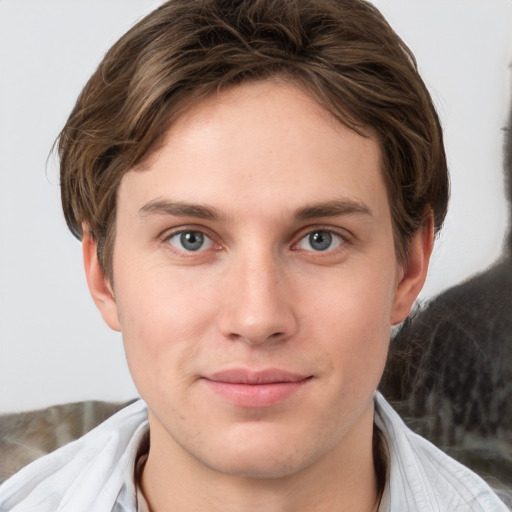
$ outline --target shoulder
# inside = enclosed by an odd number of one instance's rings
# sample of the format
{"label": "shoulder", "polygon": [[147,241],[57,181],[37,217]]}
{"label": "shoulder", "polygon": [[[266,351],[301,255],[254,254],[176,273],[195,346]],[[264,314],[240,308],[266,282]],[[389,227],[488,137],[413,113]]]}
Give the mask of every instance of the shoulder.
{"label": "shoulder", "polygon": [[407,510],[411,512],[454,512],[458,511],[473,512],[506,512],[507,508],[487,484],[476,474],[447,455],[428,441],[410,430],[381,395],[377,392],[375,400],[375,423],[382,431],[389,453],[388,479],[385,494],[387,505],[383,510]]}
{"label": "shoulder", "polygon": [[39,512],[58,512],[73,503],[73,512],[96,510],[111,510],[129,472],[140,440],[147,430],[147,407],[143,401],[139,400],[119,412],[81,438],[33,462],[4,483],[0,488],[0,512],[8,511]]}

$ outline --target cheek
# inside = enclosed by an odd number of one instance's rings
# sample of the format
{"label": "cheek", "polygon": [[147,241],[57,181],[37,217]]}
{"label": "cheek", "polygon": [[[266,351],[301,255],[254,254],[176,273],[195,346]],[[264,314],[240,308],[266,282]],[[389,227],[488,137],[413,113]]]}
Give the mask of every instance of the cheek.
{"label": "cheek", "polygon": [[337,372],[347,378],[347,384],[365,379],[373,370],[378,380],[385,363],[391,330],[390,317],[393,300],[394,284],[393,276],[384,275],[377,264],[375,267],[367,266],[364,271],[360,269],[356,272],[343,272],[324,285],[323,291],[310,295],[310,302],[304,305],[304,311],[310,311],[310,325],[314,332],[310,334],[321,342],[330,355],[333,364],[344,365],[343,372]]}
{"label": "cheek", "polygon": [[143,279],[134,280],[124,279],[122,273],[116,279],[116,298],[127,360],[134,380],[140,392],[145,383],[159,381],[168,381],[179,373],[173,369],[179,368],[182,373],[197,356],[201,339],[205,337],[212,324],[214,299],[208,295],[208,288],[182,280],[177,276],[171,278],[162,271],[135,273],[131,275],[144,275]]}

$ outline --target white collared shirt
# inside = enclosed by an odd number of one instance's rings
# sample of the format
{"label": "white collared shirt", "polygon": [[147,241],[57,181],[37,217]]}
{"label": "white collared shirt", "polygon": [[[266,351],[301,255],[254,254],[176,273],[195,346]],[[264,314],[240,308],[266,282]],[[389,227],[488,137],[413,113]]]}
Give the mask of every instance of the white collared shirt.
{"label": "white collared shirt", "polygon": [[[139,400],[116,414],[81,438],[30,464],[0,486],[0,512],[137,512],[136,491],[133,478],[138,446],[147,431],[147,407],[143,401]],[[433,445],[408,429],[398,415],[377,391],[375,398],[375,422],[383,434],[389,453],[388,478],[379,512],[506,512],[507,508],[484,481],[471,471],[446,455]]]}

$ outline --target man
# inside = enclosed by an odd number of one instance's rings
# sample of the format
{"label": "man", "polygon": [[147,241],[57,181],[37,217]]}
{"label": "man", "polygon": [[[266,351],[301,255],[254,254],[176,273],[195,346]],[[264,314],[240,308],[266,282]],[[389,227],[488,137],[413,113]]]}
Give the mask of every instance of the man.
{"label": "man", "polygon": [[86,436],[31,465],[0,487],[0,510],[150,511],[175,510],[271,511],[506,510],[484,482],[408,430],[376,390],[385,363],[391,326],[404,321],[425,279],[434,236],[444,219],[449,191],[440,123],[409,51],[373,6],[359,0],[248,1],[171,0],[144,19],[115,44],[88,82],[59,138],[63,208],[69,227],[82,241],[89,290],[109,327],[122,332],[129,366],[142,398]]}

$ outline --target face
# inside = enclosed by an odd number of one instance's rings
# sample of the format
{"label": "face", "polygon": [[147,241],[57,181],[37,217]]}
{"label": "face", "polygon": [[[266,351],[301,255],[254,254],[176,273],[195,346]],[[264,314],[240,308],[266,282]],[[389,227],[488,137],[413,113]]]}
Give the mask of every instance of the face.
{"label": "face", "polygon": [[165,143],[143,169],[127,172],[119,188],[113,264],[114,298],[96,299],[109,325],[122,331],[128,362],[136,385],[150,408],[151,442],[162,453],[183,458],[223,474],[254,476],[288,476],[336,455],[355,453],[372,437],[372,398],[384,367],[391,325],[403,319],[412,302],[403,269],[396,262],[389,204],[381,172],[380,148],[372,137],[362,137],[342,125],[298,88],[280,83],[264,82],[237,86],[208,99],[188,111],[169,130]]}

